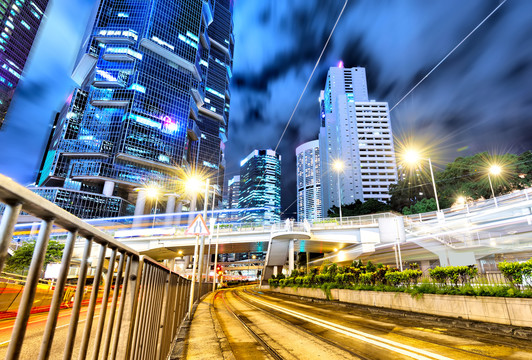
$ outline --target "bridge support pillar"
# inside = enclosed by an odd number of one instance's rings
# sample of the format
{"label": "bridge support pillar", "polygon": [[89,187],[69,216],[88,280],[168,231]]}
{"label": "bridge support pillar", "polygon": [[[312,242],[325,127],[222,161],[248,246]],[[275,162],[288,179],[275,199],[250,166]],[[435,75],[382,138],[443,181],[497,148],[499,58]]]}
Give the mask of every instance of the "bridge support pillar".
{"label": "bridge support pillar", "polygon": [[174,213],[175,206],[176,200],[176,196],[172,195],[171,194],[168,198],[166,209],[166,213],[169,214]]}
{"label": "bridge support pillar", "polygon": [[[135,207],[135,211],[134,213],[135,217],[139,216],[144,215],[145,204],[146,200],[146,194],[145,190],[140,190],[138,193],[137,199]],[[135,218],[132,225],[133,227],[138,226],[138,225],[141,221],[141,219]]]}
{"label": "bridge support pillar", "polygon": [[144,190],[140,190],[138,193],[138,195],[136,203],[134,215],[137,216],[143,215],[144,213],[145,204],[146,200],[146,193]]}
{"label": "bridge support pillar", "polygon": [[166,214],[168,214],[165,218],[166,224],[167,222],[170,226],[173,221],[173,216],[169,215],[174,213],[175,204],[176,200],[176,196],[172,195],[169,195],[168,198],[166,209]]}
{"label": "bridge support pillar", "polygon": [[294,269],[294,239],[290,239],[292,240],[289,240],[288,257],[289,268],[288,269],[288,273],[291,274]]}
{"label": "bridge support pillar", "polygon": [[175,210],[176,213],[181,213],[182,211],[183,205],[183,201],[178,201],[177,204],[177,206]]}
{"label": "bridge support pillar", "polygon": [[102,194],[109,197],[113,195],[115,184],[113,181],[105,181]]}

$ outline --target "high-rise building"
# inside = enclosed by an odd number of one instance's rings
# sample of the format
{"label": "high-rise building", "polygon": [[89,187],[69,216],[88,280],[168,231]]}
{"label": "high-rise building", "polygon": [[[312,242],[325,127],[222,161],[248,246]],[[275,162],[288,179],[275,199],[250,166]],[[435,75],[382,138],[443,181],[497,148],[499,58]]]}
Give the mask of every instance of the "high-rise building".
{"label": "high-rise building", "polygon": [[322,199],[321,188],[321,169],[319,144],[319,140],[313,140],[296,147],[297,173],[297,215],[298,221],[320,219],[322,216],[322,208],[321,203]]}
{"label": "high-rise building", "polygon": [[49,0],[4,0],[0,2],[0,20],[3,27],[0,34],[0,128],[1,128],[19,80],[21,76],[33,43],[37,34]]}
{"label": "high-rise building", "polygon": [[227,198],[227,208],[230,209],[238,209],[239,207],[240,185],[240,176],[237,175],[228,181]]}
{"label": "high-rise building", "polygon": [[203,174],[209,174],[211,184],[217,184],[222,190],[224,185],[225,161],[225,144],[228,139],[228,126],[231,96],[229,86],[232,76],[233,57],[234,49],[233,22],[232,18],[233,10],[233,0],[215,0],[213,8],[213,22],[208,26],[206,39],[210,43],[210,47],[202,49],[200,53],[200,66],[205,75],[204,92],[204,103],[199,108],[198,126],[201,131],[198,147],[197,170]]}
{"label": "high-rise building", "polygon": [[[357,67],[347,69],[341,66],[329,68],[325,88],[320,94],[321,122],[319,141],[322,179],[323,211],[324,215],[332,205],[339,206],[340,198],[343,205],[359,200],[364,201],[374,199],[385,202],[389,199],[388,186],[397,181],[397,173],[392,131],[390,121],[388,103],[369,100],[366,81],[365,68]],[[339,162],[342,170],[335,170],[333,164]]]}
{"label": "high-rise building", "polygon": [[[147,185],[159,187],[161,195],[154,203],[164,208],[163,194],[176,192],[176,182],[183,170],[200,172],[223,187],[224,144],[227,139],[227,131],[230,95],[228,88],[231,76],[233,45],[232,2],[228,0],[156,0],[101,0],[89,28],[72,77],[79,85],[56,119],[56,123],[38,176],[36,192],[47,195],[59,205],[78,216],[85,218],[116,216],[134,213],[138,215],[145,213]],[[175,196],[167,201],[166,211],[172,213]]]}
{"label": "high-rise building", "polygon": [[[243,210],[241,216],[241,220],[245,222],[258,222],[266,224],[272,224],[280,221],[281,193],[281,156],[271,149],[266,150],[255,150],[248,155],[240,164],[240,187],[239,208]],[[263,208],[263,210],[257,211],[244,211],[251,208]]]}

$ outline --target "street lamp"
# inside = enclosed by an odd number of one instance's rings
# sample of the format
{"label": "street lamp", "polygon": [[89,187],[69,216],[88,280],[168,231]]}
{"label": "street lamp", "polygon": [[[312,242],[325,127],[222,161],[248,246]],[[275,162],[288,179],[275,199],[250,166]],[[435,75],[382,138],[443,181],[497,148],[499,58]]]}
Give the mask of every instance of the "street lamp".
{"label": "street lamp", "polygon": [[500,166],[496,165],[492,165],[489,169],[488,174],[488,178],[492,194],[496,208],[498,205],[497,200],[495,195],[494,190],[492,183],[490,174],[496,176],[500,175],[502,171],[502,169]]}
{"label": "street lamp", "polygon": [[342,172],[344,167],[344,164],[342,160],[335,160],[333,164],[333,168],[335,172],[336,170],[337,176],[338,189],[339,203],[339,208],[340,226],[342,223],[342,200],[341,196],[340,177],[340,172]]}
{"label": "street lamp", "polygon": [[251,263],[251,259],[256,259],[256,255],[254,253],[250,258],[249,256],[249,252],[248,254],[248,282],[250,279],[250,275],[251,269],[250,271]]}
{"label": "street lamp", "polygon": [[440,208],[437,193],[436,186],[431,160],[430,158],[422,158],[418,152],[414,150],[408,150],[403,156],[404,161],[412,165],[418,164],[421,160],[428,160],[431,175],[437,208],[438,213],[440,212]]}

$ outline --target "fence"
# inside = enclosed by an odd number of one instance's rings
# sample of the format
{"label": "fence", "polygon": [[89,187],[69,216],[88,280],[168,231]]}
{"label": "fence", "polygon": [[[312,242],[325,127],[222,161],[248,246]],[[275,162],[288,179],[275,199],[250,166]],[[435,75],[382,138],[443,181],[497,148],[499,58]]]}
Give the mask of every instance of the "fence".
{"label": "fence", "polygon": [[[15,224],[22,210],[42,220],[36,241],[35,248],[6,355],[6,359],[17,359],[21,356],[29,318],[33,305],[48,243],[53,228],[61,228],[68,232],[59,274],[53,294],[46,323],[43,332],[38,359],[58,358],[71,359],[75,348],[79,353],[79,359],[99,359],[161,359],[166,357],[179,325],[186,316],[190,290],[190,281],[149,258],[140,255],[135,251],[117,241],[107,234],[93,227],[6,177],[0,174],[0,202],[6,205],[0,224],[0,272],[4,267]],[[54,340],[60,307],[63,301],[68,271],[71,265],[74,251],[80,244],[82,249],[82,254],[79,260],[79,273],[66,336]],[[86,280],[91,261],[97,262],[90,297],[87,305],[85,323],[80,322],[80,311],[87,287]],[[96,305],[100,300],[102,305],[96,317]],[[90,257],[94,249],[98,255]],[[92,324],[98,316],[97,324]],[[31,354],[37,353],[32,349]]]}

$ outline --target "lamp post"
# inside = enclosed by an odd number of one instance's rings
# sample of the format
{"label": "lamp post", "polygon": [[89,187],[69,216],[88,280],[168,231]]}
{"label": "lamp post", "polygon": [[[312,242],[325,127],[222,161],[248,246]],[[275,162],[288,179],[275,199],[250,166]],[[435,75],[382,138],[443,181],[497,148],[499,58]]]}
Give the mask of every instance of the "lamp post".
{"label": "lamp post", "polygon": [[403,156],[405,161],[413,165],[419,163],[420,160],[426,160],[428,161],[430,170],[435,199],[438,213],[440,212],[440,208],[438,198],[435,180],[432,165],[431,159],[429,158],[422,158],[417,151],[412,150],[408,150]]}
{"label": "lamp post", "polygon": [[492,183],[490,174],[496,176],[500,175],[500,174],[502,171],[501,167],[497,165],[492,165],[489,169],[488,174],[488,178],[492,194],[496,208],[498,205],[497,200],[495,195],[494,190]]}
{"label": "lamp post", "polygon": [[342,200],[341,193],[340,178],[340,174],[343,170],[343,165],[344,167],[343,161],[339,160],[335,160],[333,164],[333,169],[336,171],[337,175],[338,192],[339,200],[339,210],[340,226],[342,223]]}

